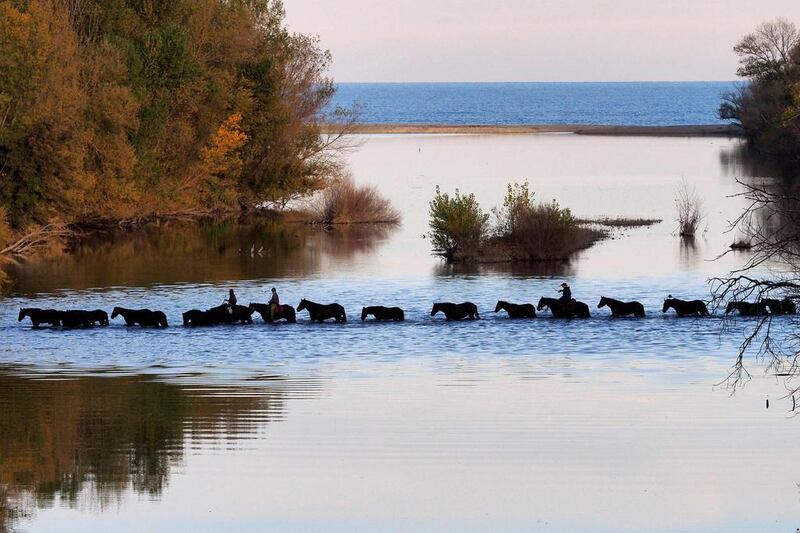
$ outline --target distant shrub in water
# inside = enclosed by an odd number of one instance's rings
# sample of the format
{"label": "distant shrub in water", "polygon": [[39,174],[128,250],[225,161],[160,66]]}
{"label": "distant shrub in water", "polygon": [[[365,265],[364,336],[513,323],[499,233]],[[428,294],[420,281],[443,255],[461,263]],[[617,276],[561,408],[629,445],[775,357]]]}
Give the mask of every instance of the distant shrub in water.
{"label": "distant shrub in water", "polygon": [[696,233],[704,217],[702,202],[694,186],[689,184],[686,180],[682,180],[676,191],[675,203],[677,214],[677,220],[679,227],[679,234],[683,237],[693,237]]}
{"label": "distant shrub in water", "polygon": [[483,212],[472,194],[463,196],[457,191],[452,197],[437,188],[435,197],[431,204],[430,235],[435,252],[453,261],[457,261],[474,258],[486,261],[537,261],[566,259],[573,253],[588,246],[607,235],[604,231],[582,227],[568,208],[562,208],[556,201],[537,205],[527,183],[509,185],[502,208],[493,209],[494,225],[489,232],[489,216]]}
{"label": "distant shrub in water", "polygon": [[351,178],[347,178],[336,182],[324,190],[312,207],[311,217],[313,222],[329,225],[334,224],[373,223],[388,223],[395,224],[399,222],[401,218],[399,212],[393,207],[388,199],[381,195],[375,186],[356,185]]}
{"label": "distant shrub in water", "polygon": [[606,235],[603,231],[582,227],[568,208],[563,208],[555,201],[538,204],[534,203],[534,193],[530,192],[528,183],[509,185],[503,207],[494,211],[496,219],[495,236],[495,244],[503,244],[513,259],[522,260],[553,260],[566,259],[573,253],[588,246]]}
{"label": "distant shrub in water", "polygon": [[445,257],[450,260],[463,260],[477,257],[487,235],[489,227],[489,215],[483,212],[473,194],[463,195],[457,190],[452,196],[447,193],[442,193],[437,185],[435,197],[430,203],[430,230],[429,234],[434,252]]}

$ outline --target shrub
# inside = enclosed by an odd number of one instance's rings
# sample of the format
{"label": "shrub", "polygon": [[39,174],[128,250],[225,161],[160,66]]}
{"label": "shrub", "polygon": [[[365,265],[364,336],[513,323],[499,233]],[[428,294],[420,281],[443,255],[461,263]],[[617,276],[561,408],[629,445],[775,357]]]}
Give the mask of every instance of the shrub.
{"label": "shrub", "polygon": [[437,185],[435,197],[430,203],[430,229],[429,236],[431,240],[434,252],[450,260],[463,260],[477,257],[488,232],[489,215],[483,212],[473,194],[462,195],[457,188],[453,196],[442,192]]}
{"label": "shrub", "polygon": [[393,207],[388,199],[381,195],[375,186],[356,185],[351,178],[345,178],[337,181],[322,191],[316,202],[312,203],[311,218],[313,222],[327,225],[338,224],[367,223],[386,223],[395,224],[399,222],[401,218],[399,212]]}
{"label": "shrub", "polygon": [[567,259],[572,253],[589,246],[607,234],[601,230],[581,227],[578,221],[568,208],[563,208],[555,201],[538,204],[534,203],[534,193],[530,191],[527,183],[515,184],[508,186],[503,208],[494,211],[496,219],[495,240],[504,245],[512,259],[523,260],[556,260]]}
{"label": "shrub", "polygon": [[683,237],[693,237],[696,233],[704,217],[702,202],[694,186],[689,184],[686,180],[682,180],[676,191],[675,201],[677,213],[677,221],[679,225],[679,234]]}

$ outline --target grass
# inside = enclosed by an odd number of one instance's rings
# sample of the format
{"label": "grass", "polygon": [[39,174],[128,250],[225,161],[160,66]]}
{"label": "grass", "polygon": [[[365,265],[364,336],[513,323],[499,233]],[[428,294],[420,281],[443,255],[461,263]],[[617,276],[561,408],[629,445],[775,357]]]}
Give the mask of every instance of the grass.
{"label": "grass", "polygon": [[312,202],[311,207],[307,215],[309,222],[322,224],[327,226],[337,224],[351,224],[374,223],[395,224],[400,222],[401,216],[388,199],[381,195],[375,186],[356,185],[350,178],[339,180],[321,192],[318,198]]}
{"label": "grass", "polygon": [[684,179],[680,183],[676,191],[675,203],[677,212],[677,220],[679,227],[679,233],[681,237],[694,237],[701,223],[705,216],[701,199],[697,193],[695,187],[691,185]]}
{"label": "grass", "polygon": [[596,218],[580,218],[576,220],[578,224],[585,225],[596,225],[615,228],[623,228],[648,227],[662,222],[662,219],[650,218],[607,217],[598,217]]}

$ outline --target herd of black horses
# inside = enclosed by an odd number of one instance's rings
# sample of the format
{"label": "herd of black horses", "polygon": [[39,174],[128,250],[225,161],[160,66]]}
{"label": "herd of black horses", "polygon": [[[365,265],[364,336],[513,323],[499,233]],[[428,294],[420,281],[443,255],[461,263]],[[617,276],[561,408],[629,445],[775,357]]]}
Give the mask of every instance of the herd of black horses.
{"label": "herd of black horses", "polygon": [[[182,314],[184,326],[210,326],[224,324],[253,324],[253,314],[258,313],[265,322],[285,321],[291,323],[297,322],[297,312],[307,310],[311,322],[322,322],[333,319],[337,322],[347,322],[344,306],[337,303],[321,304],[303,299],[296,309],[289,305],[282,305],[272,308],[267,304],[252,303],[248,306],[225,304],[205,310],[193,309]],[[18,322],[28,317],[35,329],[44,324],[67,329],[109,325],[109,314],[102,310],[71,310],[63,311],[52,309],[24,308],[19,311]],[[554,318],[590,318],[589,306],[585,302],[542,297],[536,306],[530,303],[520,304],[498,301],[494,312],[506,311],[510,318],[535,318],[537,312],[548,308]],[[732,301],[727,306],[725,315],[735,311],[745,316],[783,315],[796,313],[796,304],[786,297],[782,300],[772,299],[763,299],[757,302]],[[111,319],[121,316],[127,326],[158,327],[168,327],[168,321],[164,312],[147,309],[131,309],[116,307],[112,310]],[[443,303],[434,303],[430,315],[434,316],[441,312],[447,320],[479,319],[478,307],[472,302],[457,303]],[[701,300],[684,301],[670,296],[664,301],[662,313],[672,308],[679,317],[693,316],[698,317],[710,315],[705,302]],[[597,308],[609,307],[612,317],[645,317],[645,308],[639,301],[625,302],[602,296]],[[380,321],[403,321],[406,315],[400,307],[371,306],[362,308],[361,317],[362,322],[371,316]]]}

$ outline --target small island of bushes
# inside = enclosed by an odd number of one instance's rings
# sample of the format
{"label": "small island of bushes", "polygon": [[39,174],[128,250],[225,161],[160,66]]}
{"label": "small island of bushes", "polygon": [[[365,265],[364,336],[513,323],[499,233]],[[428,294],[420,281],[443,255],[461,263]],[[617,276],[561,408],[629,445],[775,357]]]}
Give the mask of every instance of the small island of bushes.
{"label": "small island of bushes", "polygon": [[535,201],[534,194],[527,183],[519,184],[508,185],[503,206],[488,213],[484,212],[473,194],[463,194],[457,190],[452,195],[437,188],[434,198],[430,203],[430,230],[429,235],[434,253],[443,257],[449,262],[509,262],[562,261],[608,236],[608,231],[595,227],[599,224],[583,224],[571,213],[570,209],[562,207],[555,201],[539,203]]}

